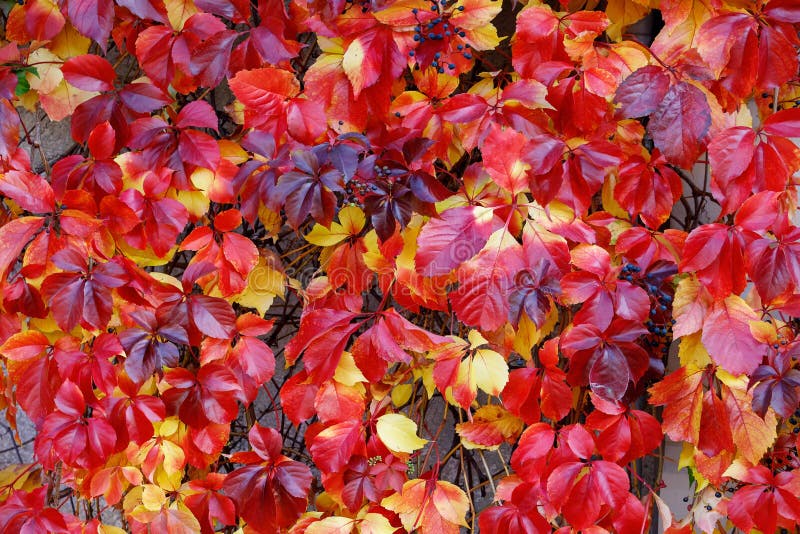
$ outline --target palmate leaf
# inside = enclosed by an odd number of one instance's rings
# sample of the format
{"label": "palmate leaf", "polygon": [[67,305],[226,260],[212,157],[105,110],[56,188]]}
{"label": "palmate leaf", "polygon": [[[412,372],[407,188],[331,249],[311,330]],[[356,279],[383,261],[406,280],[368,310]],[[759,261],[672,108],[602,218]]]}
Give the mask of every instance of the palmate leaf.
{"label": "palmate leaf", "polygon": [[515,287],[515,274],[523,268],[522,248],[512,236],[504,228],[492,233],[483,249],[477,256],[461,265],[457,272],[459,287],[448,295],[454,310],[461,321],[470,326],[477,326],[484,330],[494,330],[505,322],[509,313],[508,293]]}
{"label": "palmate leaf", "polygon": [[248,435],[254,453],[238,453],[231,458],[235,462],[241,460],[248,464],[233,471],[226,476],[223,486],[225,493],[236,503],[239,514],[249,524],[250,528],[257,532],[269,533],[292,524],[305,509],[312,478],[308,467],[281,454],[281,437],[275,429],[254,425]]}
{"label": "palmate leaf", "polygon": [[404,528],[409,532],[417,528],[423,534],[454,534],[460,531],[460,526],[467,526],[464,519],[468,508],[468,501],[463,491],[455,485],[445,481],[428,481],[421,479],[415,479],[405,483],[401,491],[385,498],[381,502],[382,506],[397,513],[400,517]]}

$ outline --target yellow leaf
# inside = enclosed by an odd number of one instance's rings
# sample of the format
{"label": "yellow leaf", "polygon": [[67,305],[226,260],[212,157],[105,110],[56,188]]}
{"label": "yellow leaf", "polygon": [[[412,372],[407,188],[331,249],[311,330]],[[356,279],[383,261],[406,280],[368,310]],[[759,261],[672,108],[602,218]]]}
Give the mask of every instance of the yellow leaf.
{"label": "yellow leaf", "polygon": [[397,529],[393,527],[387,518],[381,514],[372,512],[364,515],[364,516],[358,526],[360,534],[393,534]]}
{"label": "yellow leaf", "polygon": [[491,395],[498,396],[505,386],[509,377],[508,366],[502,355],[490,349],[478,349],[472,359],[471,372],[471,380],[478,388]]}
{"label": "yellow leaf", "polygon": [[165,265],[171,260],[178,249],[178,244],[171,249],[162,257],[157,256],[149,245],[146,249],[142,250],[130,246],[124,239],[120,239],[116,244],[118,249],[123,255],[132,260],[140,267],[151,267]]}
{"label": "yellow leaf", "polygon": [[465,39],[471,47],[477,50],[491,50],[497,47],[500,43],[502,39],[498,37],[497,30],[493,25],[489,24],[488,25],[472,30]]}
{"label": "yellow leaf", "polygon": [[404,406],[408,402],[411,397],[413,390],[413,384],[399,384],[392,388],[391,392],[391,396],[393,404],[397,407]]}
{"label": "yellow leaf", "polygon": [[348,387],[353,387],[360,383],[366,382],[368,381],[356,364],[352,355],[350,352],[343,352],[334,374],[334,379],[338,382]]}
{"label": "yellow leaf", "polygon": [[31,491],[41,486],[41,469],[36,467],[35,464],[12,464],[0,471],[0,503],[7,499],[13,490]]}
{"label": "yellow leaf", "polygon": [[177,191],[176,200],[182,204],[183,204],[192,217],[199,219],[207,213],[210,205],[210,200],[207,194],[203,191],[182,191]]}
{"label": "yellow leaf", "polygon": [[411,453],[418,449],[422,448],[427,442],[427,440],[417,437],[417,424],[402,414],[386,414],[378,418],[376,426],[378,436],[387,448],[395,452],[400,452]]}
{"label": "yellow leaf", "polygon": [[334,517],[327,517],[317,522],[311,523],[305,530],[305,534],[348,534],[352,532],[355,525],[354,519],[345,517],[332,516]]}
{"label": "yellow leaf", "polygon": [[707,312],[702,286],[696,278],[692,277],[686,277],[679,282],[675,292],[673,304],[673,316],[677,322],[673,328],[675,337],[684,336],[696,332],[701,329],[704,318]]}
{"label": "yellow leaf", "polygon": [[308,242],[318,246],[326,247],[335,245],[350,237],[358,235],[365,225],[366,220],[364,212],[359,208],[355,206],[346,206],[339,211],[339,222],[332,222],[330,228],[326,228],[319,224],[315,224],[311,231],[304,237]]}
{"label": "yellow leaf", "polygon": [[[725,405],[737,450],[736,455],[744,459],[752,465],[758,463],[777,438],[777,419],[773,410],[769,409],[763,419],[752,410],[753,395],[747,388],[748,381],[746,376],[735,377],[722,369],[718,369],[716,375],[724,385],[721,389],[722,399]],[[719,424],[728,424],[727,421]]]}
{"label": "yellow leaf", "polygon": [[85,91],[74,87],[63,80],[55,89],[47,93],[39,92],[39,100],[43,109],[51,120],[58,121],[72,115],[77,107],[84,102],[95,96],[96,92]]}
{"label": "yellow leaf", "polygon": [[678,465],[678,469],[686,468],[690,470],[694,478],[697,482],[696,492],[698,492],[708,485],[708,480],[696,469],[695,462],[695,454],[697,451],[691,443],[684,442],[680,455]]}
{"label": "yellow leaf", "polygon": [[54,37],[49,46],[50,51],[65,60],[79,55],[86,54],[92,41],[82,35],[67,21],[61,31]]}
{"label": "yellow leaf", "polygon": [[479,408],[473,415],[471,421],[457,424],[456,429],[465,448],[470,449],[476,449],[497,450],[503,442],[513,443],[523,431],[524,421],[499,405],[487,405]]}
{"label": "yellow leaf", "polygon": [[164,490],[157,486],[152,484],[147,484],[143,486],[142,499],[142,503],[147,510],[154,511],[160,510],[167,501]]}
{"label": "yellow leaf", "polygon": [[365,86],[365,79],[364,64],[366,52],[360,38],[355,38],[350,44],[344,54],[342,61],[342,68],[350,81],[353,89],[354,96],[357,98],[362,90]]}
{"label": "yellow leaf", "polygon": [[680,339],[679,354],[679,358],[682,366],[691,367],[695,369],[700,369],[704,368],[712,362],[707,351],[701,342],[701,332],[693,333]]}
{"label": "yellow leaf", "polygon": [[543,338],[549,334],[553,329],[558,320],[558,309],[552,305],[541,328],[537,328],[536,324],[524,312],[521,316],[514,339],[514,350],[522,356],[526,361],[530,360],[533,347],[539,344]]}
{"label": "yellow leaf", "polygon": [[406,268],[413,271],[415,268],[415,257],[417,249],[418,236],[422,228],[423,222],[423,217],[418,214],[415,214],[402,233],[404,245],[401,252],[396,259],[396,263],[398,267]]}
{"label": "yellow leaf", "polygon": [[243,163],[248,160],[248,152],[237,142],[223,139],[219,141],[220,153],[222,157],[238,165]]}
{"label": "yellow leaf", "polygon": [[604,209],[613,215],[624,220],[628,220],[629,216],[628,212],[622,208],[614,197],[614,189],[617,182],[617,178],[615,174],[609,173],[604,181],[602,189],[602,204]]}
{"label": "yellow leaf", "polygon": [[166,8],[169,21],[173,29],[178,31],[182,30],[185,23],[191,16],[199,12],[193,0],[165,0],[164,4]]}
{"label": "yellow leaf", "polygon": [[285,293],[286,279],[285,275],[281,272],[273,268],[264,257],[259,257],[257,264],[248,275],[246,287],[243,292],[235,297],[234,301],[244,306],[256,309],[262,317],[271,306],[275,297],[283,297]]}
{"label": "yellow leaf", "polygon": [[283,223],[280,214],[270,209],[263,205],[260,205],[258,213],[258,219],[264,226],[268,237],[276,238],[281,227]]}
{"label": "yellow leaf", "polygon": [[60,69],[61,59],[46,48],[40,48],[29,54],[29,62],[37,65],[36,69],[36,73],[30,72],[24,73],[31,90],[41,93],[52,93],[63,82],[63,76]]}
{"label": "yellow leaf", "polygon": [[489,343],[487,339],[477,330],[472,329],[468,334],[468,339],[470,343],[470,348],[475,349],[480,346],[485,345]]}
{"label": "yellow leaf", "polygon": [[155,272],[151,272],[150,275],[153,278],[164,284],[168,284],[182,291],[182,286],[180,281],[175,277],[165,273]]}
{"label": "yellow leaf", "polygon": [[420,534],[456,534],[460,532],[459,525],[466,527],[465,517],[469,507],[469,501],[463,490],[448,482],[439,480],[434,483],[433,490],[429,492],[427,481],[420,479],[413,479],[404,483],[401,492],[390,495],[381,501],[382,506],[397,513],[400,517],[403,526],[407,532],[416,532],[417,527]]}
{"label": "yellow leaf", "polygon": [[625,28],[641,19],[650,11],[649,7],[633,0],[608,0],[606,14],[612,23],[609,26],[606,30],[607,35],[613,40],[617,42],[622,41],[622,33]]}

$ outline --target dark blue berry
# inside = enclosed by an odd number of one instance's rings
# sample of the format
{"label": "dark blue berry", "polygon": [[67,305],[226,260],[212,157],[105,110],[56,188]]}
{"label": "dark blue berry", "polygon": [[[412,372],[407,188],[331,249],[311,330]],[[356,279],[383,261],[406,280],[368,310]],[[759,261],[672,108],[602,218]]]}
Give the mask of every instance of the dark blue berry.
{"label": "dark blue berry", "polygon": [[450,63],[449,65],[448,63],[448,68],[451,69],[451,70],[456,68],[456,65],[452,63]]}
{"label": "dark blue berry", "polygon": [[416,51],[412,50],[407,54],[411,57],[414,57],[415,56],[415,52]]}
{"label": "dark blue berry", "polygon": [[420,41],[421,38],[419,34],[415,34],[413,37],[413,40],[416,41]]}

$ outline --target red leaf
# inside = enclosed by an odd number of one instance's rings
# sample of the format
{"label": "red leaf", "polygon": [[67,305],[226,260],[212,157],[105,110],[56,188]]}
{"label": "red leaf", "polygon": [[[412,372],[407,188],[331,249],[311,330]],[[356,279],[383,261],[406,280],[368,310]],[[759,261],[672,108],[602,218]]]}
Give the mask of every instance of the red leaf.
{"label": "red leaf", "polygon": [[554,442],[556,435],[555,431],[548,423],[535,423],[526,429],[520,437],[517,447],[511,457],[512,468],[527,482],[537,485],[545,480],[541,478],[546,474],[548,456],[554,448]]}
{"label": "red leaf", "polygon": [[292,525],[306,508],[308,492],[311,486],[312,476],[307,466],[283,456],[280,452],[282,439],[276,430],[255,424],[248,433],[251,443],[259,456],[265,460],[262,464],[249,466],[237,469],[227,475],[223,485],[224,492],[236,503],[240,514],[248,523],[248,527],[255,532],[270,534]]}
{"label": "red leaf", "polygon": [[26,32],[35,40],[49,40],[54,38],[61,30],[64,27],[65,19],[56,3],[51,0],[29,0],[24,4],[25,15],[24,20]]}
{"label": "red leaf", "polygon": [[789,138],[796,137],[800,128],[800,108],[793,108],[779,111],[771,115],[765,120],[762,128],[764,132],[770,135],[775,135]]}
{"label": "red leaf", "polygon": [[201,100],[191,102],[183,107],[178,114],[174,123],[174,128],[183,129],[191,127],[200,128],[208,128],[217,132],[218,124],[218,118],[213,108],[206,102]]}
{"label": "red leaf", "polygon": [[229,80],[230,87],[239,101],[245,105],[245,127],[269,126],[273,121],[285,120],[285,99],[297,96],[299,89],[299,84],[291,73],[277,68],[264,68],[253,70],[242,70]]}
{"label": "red leaf", "polygon": [[137,113],[149,113],[158,109],[171,102],[173,100],[166,93],[157,87],[149,83],[131,83],[123,87],[119,92],[119,98],[124,105],[129,109]]}
{"label": "red leaf", "polygon": [[5,98],[0,101],[0,155],[5,158],[9,158],[17,149],[20,135],[20,121],[19,116],[15,108]]}
{"label": "red leaf", "polygon": [[326,472],[335,472],[340,470],[348,463],[356,448],[363,439],[363,432],[360,420],[351,420],[329,426],[314,436],[309,447],[314,463],[322,470]]}
{"label": "red leaf", "polygon": [[623,81],[616,90],[615,103],[621,105],[617,113],[627,118],[644,117],[655,112],[669,89],[670,83],[670,78],[663,68],[655,65],[648,65],[637,70]]}
{"label": "red leaf", "polygon": [[515,195],[528,190],[527,170],[523,156],[527,139],[524,135],[511,128],[502,129],[493,123],[481,147],[484,166],[486,170],[498,185]]}
{"label": "red leaf", "polygon": [[600,331],[596,326],[589,324],[580,324],[567,331],[562,338],[561,348],[570,359],[569,382],[574,385],[590,385],[594,393],[609,401],[617,401],[622,398],[630,382],[636,383],[642,377],[649,366],[649,358],[644,350],[633,341],[646,332],[640,323],[615,318],[605,331]]}
{"label": "red leaf", "polygon": [[634,156],[620,166],[618,181],[614,189],[614,195],[622,207],[628,211],[633,218],[640,216],[645,224],[653,229],[659,228],[669,217],[675,204],[681,196],[682,188],[680,177],[666,165],[666,161],[655,151],[648,162],[642,156]]}
{"label": "red leaf", "polygon": [[663,430],[674,441],[686,441],[693,444],[697,444],[699,440],[699,432],[703,406],[703,370],[690,370],[686,367],[680,367],[678,370],[668,375],[649,389],[650,397],[650,404],[657,406],[665,405],[663,416]]}
{"label": "red leaf", "polygon": [[776,24],[775,27],[764,25],[760,27],[758,54],[758,74],[756,82],[756,87],[770,90],[779,87],[793,78],[798,70],[798,58],[795,52],[797,43],[796,37],[791,33],[793,26],[786,27],[786,25]]}
{"label": "red leaf", "polygon": [[11,489],[8,499],[0,505],[0,531],[7,532],[43,532],[65,534],[70,531],[63,515],[55,508],[45,507],[49,486],[41,486],[29,492]]}
{"label": "red leaf", "polygon": [[[116,144],[116,135],[114,130],[108,121],[99,124],[93,129],[89,136],[87,144],[91,155],[95,160],[107,160],[113,155],[113,151]],[[110,185],[107,192],[115,192],[120,189],[114,185]],[[116,162],[110,162],[118,168]]]}
{"label": "red leaf", "polygon": [[342,58],[342,68],[350,81],[353,89],[354,96],[357,100],[363,90],[372,86],[377,82],[383,72],[393,77],[397,76],[402,68],[404,61],[400,60],[397,47],[391,30],[386,27],[379,26],[362,33],[349,44]]}
{"label": "red leaf", "polygon": [[483,248],[492,232],[499,228],[501,221],[494,216],[494,211],[478,206],[455,207],[443,212],[440,218],[431,219],[423,228],[418,238],[418,246],[416,258],[416,267],[426,276],[435,276],[449,273],[453,269],[472,258]]}
{"label": "red leaf", "polygon": [[360,419],[365,409],[366,404],[365,395],[355,388],[344,385],[334,380],[323,383],[317,393],[314,403],[317,415],[322,423],[328,425],[345,421]]}
{"label": "red leaf", "polygon": [[[549,476],[547,482],[547,493],[552,503],[574,529],[584,529],[594,524],[600,516],[603,505],[618,508],[625,500],[629,487],[628,475],[621,467],[613,463],[600,460],[587,463],[579,462],[567,462],[556,467]],[[587,466],[589,471],[579,477],[578,474]]]}
{"label": "red leaf", "polygon": [[684,254],[680,264],[680,272],[687,272],[696,271],[698,278],[708,289],[716,299],[721,299],[731,294],[740,294],[746,287],[746,272],[744,268],[744,240],[740,232],[733,228],[717,223],[700,226],[689,234],[685,244]]}
{"label": "red leaf", "polygon": [[186,369],[174,369],[165,374],[164,381],[173,387],[161,393],[167,409],[172,413],[178,413],[180,419],[193,428],[202,428],[209,423],[228,424],[238,415],[238,404],[234,393],[240,390],[238,382],[232,372],[226,367],[217,363],[211,363],[200,368],[196,376]]}
{"label": "red leaf", "polygon": [[758,320],[758,316],[745,301],[734,294],[722,300],[716,302],[706,317],[703,324],[702,342],[712,359],[723,368],[734,375],[745,373],[751,374],[761,362],[766,350],[766,346],[754,338],[750,329],[750,322]]}
{"label": "red leaf", "polygon": [[698,157],[705,147],[711,122],[711,113],[705,94],[700,89],[686,82],[680,82],[672,87],[660,102],[655,112],[651,115],[648,129],[656,146],[664,155],[669,162],[686,169],[691,169]]}
{"label": "red leaf", "polygon": [[60,387],[55,401],[57,410],[46,418],[37,439],[37,454],[39,454],[39,448],[49,442],[58,457],[70,466],[90,469],[103,464],[112,452],[117,439],[113,428],[103,417],[83,417],[86,404],[78,386],[67,380]]}
{"label": "red leaf", "polygon": [[194,492],[184,498],[183,502],[200,522],[203,534],[212,534],[215,530],[215,520],[224,525],[234,525],[236,520],[236,509],[234,503],[231,499],[220,492],[225,479],[225,475],[213,472],[208,474],[204,480],[193,480],[188,483],[189,488]]}
{"label": "red leaf", "polygon": [[787,297],[795,293],[800,286],[800,230],[794,227],[785,234],[781,232],[776,241],[767,237],[753,240],[748,244],[746,258],[747,270],[764,302],[769,303],[780,297]]}
{"label": "red leaf", "polygon": [[299,331],[295,337],[287,344],[285,352],[287,362],[294,363],[300,355],[304,354],[303,362],[308,374],[318,384],[332,378],[342,353],[352,334],[359,328],[360,324],[350,324],[351,320],[355,318],[356,314],[346,311],[321,308],[305,313],[302,318]]}
{"label": "red leaf", "polygon": [[716,76],[720,78],[722,86],[738,98],[744,98],[752,92],[756,77],[758,65],[758,55],[751,52],[758,44],[758,23],[749,13],[724,12],[708,20],[699,28],[697,35],[697,50]]}
{"label": "red leaf", "polygon": [[199,85],[211,88],[216,87],[224,78],[228,70],[232,46],[239,33],[232,30],[225,30],[214,34],[202,42],[192,53],[192,61],[190,65],[190,71],[193,76],[198,76]]}
{"label": "red leaf", "polygon": [[751,194],[756,179],[755,170],[752,166],[756,150],[756,134],[751,128],[743,127],[733,127],[725,130],[714,138],[708,146],[709,160],[711,164],[712,175],[711,188],[714,197],[722,202],[723,213],[729,213],[736,210]]}
{"label": "red leaf", "polygon": [[289,104],[287,108],[287,126],[289,134],[298,141],[305,144],[312,145],[327,130],[327,117],[323,105],[319,102],[314,100],[299,98],[294,98]]}
{"label": "red leaf", "polygon": [[779,519],[787,524],[800,522],[800,502],[796,497],[800,484],[796,470],[780,472],[774,476],[762,465],[757,465],[749,469],[742,477],[748,484],[738,489],[727,504],[728,516],[735,526],[744,531],[749,531],[755,528],[763,532],[776,532]]}
{"label": "red leaf", "polygon": [[55,206],[55,197],[52,187],[42,176],[26,171],[9,170],[0,177],[0,192],[15,201],[22,208],[33,213],[48,213],[53,211]]}
{"label": "red leaf", "polygon": [[231,338],[235,332],[236,316],[230,304],[223,299],[204,295],[191,295],[187,298],[189,318],[192,324],[203,334],[211,337],[223,339]]}
{"label": "red leaf", "polygon": [[515,274],[523,269],[522,248],[505,230],[498,230],[480,253],[476,257],[460,266],[457,273],[459,282],[458,289],[450,293],[449,297],[458,318],[467,325],[477,326],[486,331],[495,330],[508,320],[509,310],[508,295],[515,285]]}
{"label": "red leaf", "polygon": [[280,396],[284,412],[289,419],[296,425],[311,418],[316,412],[315,401],[319,386],[311,380],[305,370],[287,379],[280,391]]}
{"label": "red leaf", "polygon": [[73,26],[82,34],[94,40],[104,52],[106,50],[108,39],[114,23],[114,4],[112,0],[70,0],[68,4],[68,15]]}
{"label": "red leaf", "polygon": [[100,56],[92,54],[86,54],[70,58],[64,63],[61,70],[66,80],[71,84],[80,89],[87,91],[110,91],[114,89],[114,83],[116,80],[116,73],[112,65],[104,58]]}
{"label": "red leaf", "polygon": [[708,390],[703,397],[703,405],[699,431],[698,449],[708,456],[713,457],[724,451],[733,450],[734,443],[730,425],[726,423],[727,415],[724,404],[714,391]]}

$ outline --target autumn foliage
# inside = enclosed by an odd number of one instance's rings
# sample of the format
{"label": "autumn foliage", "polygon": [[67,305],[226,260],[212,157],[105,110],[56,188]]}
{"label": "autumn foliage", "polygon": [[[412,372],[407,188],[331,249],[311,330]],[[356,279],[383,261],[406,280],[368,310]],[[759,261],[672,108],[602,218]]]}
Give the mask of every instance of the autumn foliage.
{"label": "autumn foliage", "polygon": [[[36,426],[35,463],[0,470],[0,532],[117,533],[116,520],[129,532],[454,533],[465,527],[489,534],[644,532],[657,523],[675,533],[731,528],[769,532],[800,527],[800,465],[797,448],[800,368],[800,229],[797,212],[800,123],[798,61],[800,6],[795,0],[518,0],[28,0],[2,3],[0,56],[0,406],[12,428],[22,411]],[[694,481],[687,518],[680,523],[659,496],[665,437],[684,445],[679,461]],[[73,147],[55,156],[33,130],[67,119]],[[645,17],[655,25],[651,41],[628,27]]]}

